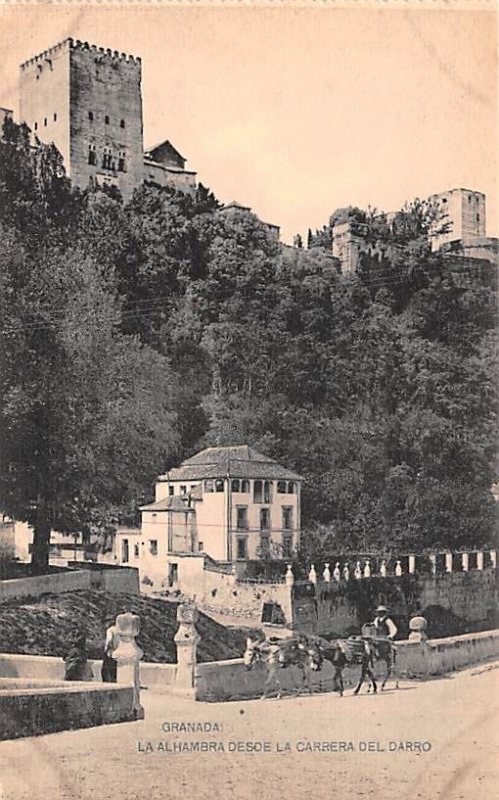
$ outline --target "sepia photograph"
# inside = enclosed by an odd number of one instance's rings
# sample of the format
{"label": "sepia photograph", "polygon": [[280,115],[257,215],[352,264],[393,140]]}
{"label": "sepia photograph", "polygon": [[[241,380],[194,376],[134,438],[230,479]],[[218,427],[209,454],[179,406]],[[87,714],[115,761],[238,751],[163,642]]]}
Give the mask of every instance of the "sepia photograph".
{"label": "sepia photograph", "polygon": [[495,2],[309,0],[66,2],[0,2],[0,800],[273,800],[276,796],[325,800],[477,800],[499,792],[498,371],[499,209],[498,176],[498,10]]}

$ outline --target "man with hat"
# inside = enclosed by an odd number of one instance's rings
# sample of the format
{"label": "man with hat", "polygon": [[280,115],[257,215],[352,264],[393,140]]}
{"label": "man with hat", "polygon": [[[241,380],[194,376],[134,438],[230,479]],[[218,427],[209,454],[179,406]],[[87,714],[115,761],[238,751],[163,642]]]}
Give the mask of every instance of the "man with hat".
{"label": "man with hat", "polygon": [[117,661],[111,656],[119,645],[120,640],[116,626],[114,621],[114,617],[110,616],[106,617],[107,628],[104,649],[104,655],[101,673],[102,682],[117,682]]}
{"label": "man with hat", "polygon": [[373,622],[377,637],[393,640],[397,633],[397,628],[394,622],[388,615],[388,609],[383,605],[379,605],[376,611],[376,616]]}

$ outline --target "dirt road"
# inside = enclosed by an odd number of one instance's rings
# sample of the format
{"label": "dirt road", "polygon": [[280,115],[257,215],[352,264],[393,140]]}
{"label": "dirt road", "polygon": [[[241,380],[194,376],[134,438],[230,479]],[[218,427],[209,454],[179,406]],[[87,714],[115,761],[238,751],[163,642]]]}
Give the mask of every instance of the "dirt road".
{"label": "dirt road", "polygon": [[278,797],[348,800],[367,797],[388,800],[477,800],[496,796],[499,785],[499,664],[488,664],[425,683],[408,682],[379,696],[339,697],[332,694],[277,700],[205,704],[143,692],[145,721],[50,735],[0,744],[0,800],[111,800],[151,800],[185,798],[189,800],[269,800]]}

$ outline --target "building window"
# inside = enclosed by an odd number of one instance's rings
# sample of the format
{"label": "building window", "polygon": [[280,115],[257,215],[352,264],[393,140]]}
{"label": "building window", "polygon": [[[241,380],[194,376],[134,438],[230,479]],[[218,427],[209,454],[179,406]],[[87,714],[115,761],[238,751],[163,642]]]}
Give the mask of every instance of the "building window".
{"label": "building window", "polygon": [[36,132],[38,128],[38,124],[36,120],[34,123],[34,129]]}
{"label": "building window", "polygon": [[128,539],[123,539],[122,542],[122,557],[121,559],[122,563],[128,563],[129,559],[129,543]]}
{"label": "building window", "polygon": [[480,221],[480,216],[477,212],[476,216],[476,220],[478,224]]}
{"label": "building window", "polygon": [[94,120],[94,116],[93,111],[89,111],[88,113],[88,117],[89,121],[93,121]]}
{"label": "building window", "polygon": [[248,510],[246,506],[237,506],[237,519],[236,526],[238,530],[248,530]]}
{"label": "building window", "polygon": [[293,507],[282,507],[282,526],[283,530],[288,530],[286,531],[292,530],[293,526]]}
{"label": "building window", "polygon": [[266,508],[262,508],[260,511],[260,531],[270,531],[270,509]]}
{"label": "building window", "polygon": [[231,488],[232,492],[239,493],[240,491],[240,480],[238,479],[233,479],[231,482]]}
{"label": "building window", "polygon": [[173,496],[174,494],[174,486],[172,485],[171,484],[168,488],[168,492],[169,496]]}
{"label": "building window", "polygon": [[219,479],[215,481],[215,491],[218,492],[223,492],[224,490],[224,480],[220,479]]}
{"label": "building window", "polygon": [[118,162],[118,171],[123,172],[125,172],[125,161],[124,157],[119,157]]}
{"label": "building window", "polygon": [[237,541],[237,545],[236,556],[237,559],[247,559],[248,555],[247,544],[247,537],[238,537],[236,541]]}
{"label": "building window", "polygon": [[134,555],[136,558],[139,557],[139,546],[140,545],[136,544],[134,546]]}
{"label": "building window", "polygon": [[204,547],[204,543],[203,541],[199,541],[198,544],[198,551],[201,552],[203,551]]}
{"label": "building window", "polygon": [[214,484],[212,480],[205,480],[204,483],[204,491],[209,492],[213,492],[214,490]]}
{"label": "building window", "polygon": [[47,118],[44,118],[44,126],[47,126]]}
{"label": "building window", "polygon": [[287,492],[288,494],[292,494],[296,493],[296,484],[293,482],[288,482],[287,488]]}
{"label": "building window", "polygon": [[88,164],[91,165],[95,165],[96,163],[96,157],[95,146],[91,145],[89,147],[88,160]]}
{"label": "building window", "polygon": [[261,480],[255,480],[253,487],[253,500],[256,504],[262,502],[263,492],[263,485]]}
{"label": "building window", "polygon": [[181,485],[180,488],[180,494],[182,495],[186,494],[187,490],[187,487],[185,485]]}
{"label": "building window", "polygon": [[277,481],[277,493],[286,493],[286,482],[284,481]]}
{"label": "building window", "polygon": [[105,123],[106,125],[109,124],[109,116],[106,115],[105,118]]}
{"label": "building window", "polygon": [[267,557],[270,553],[270,535],[260,535],[260,557]]}
{"label": "building window", "polygon": [[109,152],[105,152],[103,156],[102,167],[105,169],[112,169],[112,157],[110,153]]}
{"label": "building window", "polygon": [[120,121],[120,126],[121,128],[125,128],[125,121],[126,120],[122,119]]}
{"label": "building window", "polygon": [[57,113],[54,113],[53,116],[53,121],[56,122],[57,120]]}
{"label": "building window", "polygon": [[283,558],[288,558],[292,556],[292,536],[289,534],[283,535],[282,540],[282,554]]}
{"label": "building window", "polygon": [[264,502],[266,503],[270,503],[271,501],[271,489],[272,485],[270,481],[265,481],[264,486]]}
{"label": "building window", "polygon": [[241,483],[241,493],[249,493],[250,491],[250,482],[247,480],[242,480]]}
{"label": "building window", "polygon": [[156,556],[158,553],[158,544],[157,540],[149,540],[149,551],[151,555]]}

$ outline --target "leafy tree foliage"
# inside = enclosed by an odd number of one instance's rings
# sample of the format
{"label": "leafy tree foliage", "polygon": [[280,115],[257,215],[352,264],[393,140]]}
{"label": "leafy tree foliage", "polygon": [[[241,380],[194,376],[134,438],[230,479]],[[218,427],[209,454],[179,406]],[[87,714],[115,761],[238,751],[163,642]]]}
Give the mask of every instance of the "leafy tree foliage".
{"label": "leafy tree foliage", "polygon": [[[473,546],[493,543],[497,511],[489,488],[496,478],[494,445],[497,420],[495,293],[472,274],[463,275],[431,248],[431,236],[446,224],[431,206],[417,201],[390,218],[372,209],[339,208],[323,229],[309,236],[309,247],[280,248],[256,216],[237,210],[226,213],[204,186],[193,195],[148,185],[139,186],[128,205],[106,190],[71,191],[55,152],[41,146],[32,150],[25,131],[11,127],[0,144],[1,222],[3,226],[1,324],[4,347],[0,437],[7,443],[1,470],[3,507],[45,531],[50,525],[65,530],[103,528],[139,500],[156,474],[201,446],[249,443],[304,475],[303,514],[305,557],[329,551]],[[357,275],[340,277],[329,255],[332,225],[349,220],[368,243]]]}

